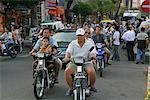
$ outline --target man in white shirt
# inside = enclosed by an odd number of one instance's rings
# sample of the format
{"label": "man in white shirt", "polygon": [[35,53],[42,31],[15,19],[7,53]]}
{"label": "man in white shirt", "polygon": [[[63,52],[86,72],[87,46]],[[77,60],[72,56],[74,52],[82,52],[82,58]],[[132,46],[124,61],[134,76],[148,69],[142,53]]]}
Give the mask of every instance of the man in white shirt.
{"label": "man in white shirt", "polygon": [[134,61],[134,50],[133,52],[134,44],[135,36],[135,32],[130,29],[130,27],[127,27],[127,31],[123,34],[122,38],[126,43],[127,53],[128,57],[128,61]]}
{"label": "man in white shirt", "polygon": [[10,44],[12,44],[14,49],[14,45],[16,44],[14,44],[12,32],[10,32],[10,30],[6,28],[5,27],[5,31],[0,37],[0,38],[4,39],[6,41],[5,45],[1,46],[4,47],[1,49],[7,49],[8,51],[9,45]]}
{"label": "man in white shirt", "polygon": [[119,26],[115,26],[115,31],[113,35],[113,55],[112,60],[117,61],[121,60],[120,59],[118,50],[120,43],[120,35],[121,35],[119,31]]}
{"label": "man in white shirt", "polygon": [[[91,52],[89,52],[90,48],[94,46],[94,44],[90,41],[86,39],[84,33],[85,35],[85,31],[81,28],[79,28],[76,32],[77,39],[72,41],[69,45],[66,51],[66,55],[65,56],[64,61],[68,61],[72,58],[78,57],[82,57],[86,59],[90,59],[92,57],[96,59],[96,51],[95,47]],[[72,75],[74,74],[76,66],[73,62],[69,62],[71,63],[67,64],[67,67],[65,71],[65,76],[67,83],[68,84],[70,89],[67,91],[66,95],[70,96],[72,93],[73,88],[72,85],[73,87],[72,80]],[[89,61],[84,64],[85,71],[86,71],[88,75],[89,81],[90,82],[89,85],[91,85],[91,91],[92,91],[96,92],[96,88],[95,90],[94,85],[96,80],[96,76],[95,71],[93,65],[91,61]]]}

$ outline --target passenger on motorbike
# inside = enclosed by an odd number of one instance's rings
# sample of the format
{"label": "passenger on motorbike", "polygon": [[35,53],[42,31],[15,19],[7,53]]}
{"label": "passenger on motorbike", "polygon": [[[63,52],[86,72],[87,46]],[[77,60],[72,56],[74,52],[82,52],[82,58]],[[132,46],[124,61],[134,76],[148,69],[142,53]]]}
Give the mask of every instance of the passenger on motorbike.
{"label": "passenger on motorbike", "polygon": [[95,29],[95,35],[92,36],[92,38],[95,44],[97,43],[101,43],[105,45],[104,49],[105,49],[106,54],[107,58],[106,64],[110,65],[112,65],[108,62],[111,55],[110,50],[106,47],[110,44],[107,42],[107,39],[103,33],[102,32],[102,28],[100,26],[96,26]]}
{"label": "passenger on motorbike", "polygon": [[4,50],[8,50],[9,48],[9,46],[11,43],[14,49],[15,44],[13,40],[13,36],[11,31],[10,33],[10,30],[7,28],[5,28],[5,32],[0,36],[1,39],[4,39],[5,43],[6,44],[2,44],[1,42],[1,48],[3,53]]}
{"label": "passenger on motorbike", "polygon": [[[30,54],[34,54],[35,52],[39,51],[41,46],[42,46],[42,41],[44,37],[50,38],[49,39],[49,44],[52,45],[52,50],[53,48],[52,53],[55,54],[57,53],[57,47],[58,47],[57,43],[51,36],[51,30],[48,28],[44,28],[43,31],[43,37],[39,39],[31,51]],[[58,83],[58,78],[59,70],[62,65],[62,63],[60,59],[56,57],[56,59],[54,61],[54,68],[56,76],[56,78],[55,83]],[[36,62],[33,62],[33,66],[34,64]]]}
{"label": "passenger on motorbike", "polygon": [[[48,37],[44,37],[42,41],[42,44],[39,51],[37,52],[41,52],[47,54],[51,54],[52,52],[52,47],[49,43],[49,38]],[[35,71],[34,71],[36,68],[38,64],[38,60],[35,60],[33,64],[33,76],[34,74]],[[47,60],[46,62],[47,67],[46,65],[46,67],[49,69],[50,68],[50,64]],[[33,52],[32,54],[33,56],[36,55],[36,52]]]}
{"label": "passenger on motorbike", "polygon": [[[66,54],[64,60],[66,62],[71,60],[71,58],[77,57],[81,57],[81,56],[85,58],[85,59],[89,59],[92,58],[96,59],[96,51],[94,48],[89,54],[89,49],[94,46],[91,42],[92,41],[87,40],[84,35],[85,33],[85,31],[81,28],[79,28],[76,32],[77,39],[72,41],[69,45],[66,51]],[[72,94],[73,90],[72,74],[73,75],[74,75],[76,66],[73,62],[69,62],[67,65],[67,68],[65,70],[65,78],[70,89],[67,91],[66,95],[69,96]],[[85,70],[88,75],[89,81],[88,85],[91,87],[91,91],[92,91],[96,92],[96,88],[95,90],[94,85],[96,80],[96,76],[95,71],[93,65],[91,61],[89,61],[84,64]]]}
{"label": "passenger on motorbike", "polygon": [[17,26],[11,26],[11,30],[14,42],[15,42],[16,46],[14,47],[18,47],[15,49],[20,50],[17,52],[22,52],[23,49],[22,46],[23,48],[22,43],[23,42],[21,36],[19,29],[17,29]]}

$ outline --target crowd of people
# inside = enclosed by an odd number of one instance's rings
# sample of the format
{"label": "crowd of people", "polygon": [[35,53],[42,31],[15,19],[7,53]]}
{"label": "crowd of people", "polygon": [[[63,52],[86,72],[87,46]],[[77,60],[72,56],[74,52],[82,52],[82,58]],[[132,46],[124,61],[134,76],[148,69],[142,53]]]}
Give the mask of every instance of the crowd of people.
{"label": "crowd of people", "polygon": [[[18,27],[14,25],[9,26],[11,27],[5,27],[5,28],[4,32],[0,35],[0,40],[1,38],[0,43],[0,52],[1,50],[0,54],[3,55],[5,54],[3,52],[8,50],[9,49],[9,45],[12,44],[14,49],[16,46],[17,48],[15,49],[19,50],[18,53],[20,52],[21,53],[23,49],[24,39],[23,35],[21,34],[23,34],[22,31],[22,27]],[[5,41],[5,43],[2,42]]]}
{"label": "crowd of people", "polygon": [[[119,52],[119,48],[121,44],[123,44],[123,48],[126,48],[128,61],[133,61],[137,64],[141,63],[144,64],[145,58],[145,54],[146,50],[148,47],[148,39],[149,37],[147,33],[147,29],[143,26],[140,27],[139,23],[138,22],[136,27],[135,24],[127,22],[125,27],[116,22],[112,22],[114,23],[95,24],[91,24],[85,23],[82,25],[72,25],[66,24],[65,29],[72,29],[76,30],[76,34],[77,38],[70,43],[67,48],[65,57],[62,61],[68,62],[71,58],[79,56],[83,56],[85,58],[89,58],[96,59],[96,55],[97,55],[95,44],[97,43],[101,43],[103,44],[107,59],[105,63],[108,65],[111,65],[110,60],[116,61],[120,61],[121,56]],[[42,36],[37,42],[30,53],[30,54],[35,55],[33,54],[39,51],[43,50],[43,52],[51,53],[55,51],[56,53],[58,45],[57,45],[57,41],[52,38],[52,32],[53,31],[48,28],[44,28],[41,32]],[[65,71],[65,78],[67,83],[69,87],[69,89],[66,94],[67,95],[71,95],[73,91],[72,84],[72,75],[74,74],[76,66],[73,62],[69,62],[71,63],[68,63],[66,68]],[[89,86],[91,87],[91,91],[97,92],[95,91],[97,91],[95,87],[94,86],[96,80],[96,76],[95,71],[93,65],[93,63],[89,62],[84,65],[84,66],[89,78]],[[58,57],[55,61],[56,82],[58,82],[58,75],[60,67],[62,67],[62,62]],[[93,51],[89,54],[88,51],[90,47],[92,47],[93,46],[95,47]],[[135,57],[135,53],[133,49],[136,44],[137,46],[137,53]],[[50,46],[46,45],[45,44],[46,40],[47,42],[49,41]],[[34,61],[33,66],[33,70],[37,64]]]}

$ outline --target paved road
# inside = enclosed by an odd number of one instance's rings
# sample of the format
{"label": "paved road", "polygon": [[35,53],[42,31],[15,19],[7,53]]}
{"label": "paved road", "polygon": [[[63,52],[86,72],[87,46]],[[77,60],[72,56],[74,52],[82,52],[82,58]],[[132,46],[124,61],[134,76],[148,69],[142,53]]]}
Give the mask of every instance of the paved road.
{"label": "paved road", "polygon": [[[121,57],[121,61],[117,62],[110,62],[113,64],[110,66],[106,67],[103,78],[100,78],[97,74],[97,78],[96,87],[99,91],[97,93],[93,93],[91,97],[88,98],[88,100],[143,100],[146,90],[146,76],[144,73],[148,65],[144,65],[140,64],[138,65],[133,62],[128,62],[125,56],[125,52],[122,51],[120,54],[122,55]],[[22,54],[18,55],[18,57],[14,59],[11,59],[7,57],[0,57],[0,100],[35,100],[33,93],[32,83],[33,83],[31,68],[32,58],[27,53],[25,50]],[[64,80],[64,71],[60,71],[60,75],[59,79],[60,83],[53,88],[47,90],[43,100],[72,100],[72,98],[70,97],[66,97],[64,94],[68,87],[67,86],[65,81]]]}

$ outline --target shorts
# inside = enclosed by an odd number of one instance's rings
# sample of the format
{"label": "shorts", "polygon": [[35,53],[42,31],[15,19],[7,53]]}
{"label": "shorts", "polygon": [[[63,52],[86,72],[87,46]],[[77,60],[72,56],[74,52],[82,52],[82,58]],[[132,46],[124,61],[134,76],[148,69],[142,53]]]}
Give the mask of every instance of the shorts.
{"label": "shorts", "polygon": [[[88,67],[92,67],[93,65],[93,63],[91,62],[85,62],[83,66],[84,68]],[[77,66],[75,63],[71,62],[70,61],[67,65],[67,67],[71,67],[76,68]]]}

